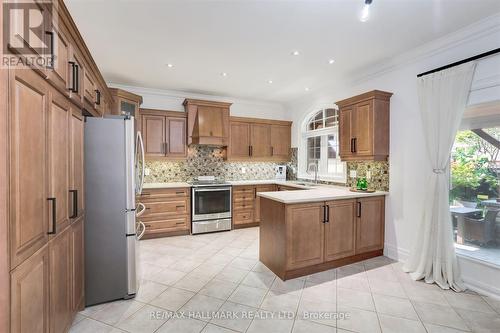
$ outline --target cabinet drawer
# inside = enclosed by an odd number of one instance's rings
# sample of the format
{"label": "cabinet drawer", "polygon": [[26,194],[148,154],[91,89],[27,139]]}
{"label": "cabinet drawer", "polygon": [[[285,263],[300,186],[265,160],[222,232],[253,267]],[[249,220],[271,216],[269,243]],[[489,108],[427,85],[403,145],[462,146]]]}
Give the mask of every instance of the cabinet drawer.
{"label": "cabinet drawer", "polygon": [[254,221],[254,214],[253,210],[247,210],[243,211],[233,212],[233,223],[236,224],[242,224],[253,223]]}
{"label": "cabinet drawer", "polygon": [[256,191],[257,193],[262,192],[272,192],[277,191],[277,187],[274,185],[261,185],[256,187]]}
{"label": "cabinet drawer", "polygon": [[254,201],[244,200],[246,201],[235,201],[233,204],[233,209],[234,211],[241,210],[249,210],[254,208]]}
{"label": "cabinet drawer", "polygon": [[253,200],[255,199],[255,195],[253,191],[252,192],[234,193],[233,194],[233,199],[236,201],[249,200]]}
{"label": "cabinet drawer", "polygon": [[190,221],[188,216],[176,216],[174,217],[166,215],[161,216],[157,216],[154,218],[145,218],[141,219],[145,225],[146,229],[146,233],[157,233],[174,231],[179,230],[188,230]]}
{"label": "cabinet drawer", "polygon": [[254,191],[254,187],[252,186],[233,186],[233,195],[242,194],[252,194],[253,196]]}
{"label": "cabinet drawer", "polygon": [[144,189],[140,197],[140,202],[145,202],[151,200],[159,199],[180,198],[189,196],[189,188],[176,188],[172,189]]}
{"label": "cabinet drawer", "polygon": [[145,207],[145,211],[143,215],[145,217],[154,216],[160,214],[189,214],[189,198],[181,198],[177,200],[159,201],[144,202]]}

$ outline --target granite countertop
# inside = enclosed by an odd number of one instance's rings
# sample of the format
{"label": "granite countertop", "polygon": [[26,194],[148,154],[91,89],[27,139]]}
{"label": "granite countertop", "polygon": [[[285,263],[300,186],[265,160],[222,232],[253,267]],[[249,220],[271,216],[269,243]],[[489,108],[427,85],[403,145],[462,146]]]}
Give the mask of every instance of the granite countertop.
{"label": "granite countertop", "polygon": [[299,191],[261,192],[263,193],[256,193],[261,197],[273,200],[287,204],[307,203],[333,200],[348,199],[376,196],[386,195],[390,194],[388,192],[378,191],[372,193],[352,192],[347,187],[335,186],[325,186],[319,185],[319,186],[305,190]]}
{"label": "granite countertop", "polygon": [[144,183],[143,189],[153,189],[172,188],[182,188],[191,187],[191,184],[184,182],[171,182],[167,183]]}

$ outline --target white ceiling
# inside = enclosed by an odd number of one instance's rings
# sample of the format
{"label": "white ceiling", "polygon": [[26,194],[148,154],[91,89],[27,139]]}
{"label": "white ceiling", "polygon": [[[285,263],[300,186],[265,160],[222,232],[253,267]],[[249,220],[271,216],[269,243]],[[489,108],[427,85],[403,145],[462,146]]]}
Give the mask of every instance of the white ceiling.
{"label": "white ceiling", "polygon": [[[211,1],[207,0],[134,0],[65,0],[66,4],[107,82],[127,85],[282,102],[298,99],[335,80],[341,82],[356,70],[388,59],[398,54],[454,31],[500,11],[500,0],[373,0],[369,22],[363,23],[358,20],[364,0],[295,1],[279,0],[256,1],[244,0]],[[293,50],[301,51],[299,56],[291,56]],[[330,58],[336,59],[333,65],[327,64]],[[227,77],[221,77],[220,72],[228,72]],[[174,68],[167,68],[166,63],[174,64]]]}

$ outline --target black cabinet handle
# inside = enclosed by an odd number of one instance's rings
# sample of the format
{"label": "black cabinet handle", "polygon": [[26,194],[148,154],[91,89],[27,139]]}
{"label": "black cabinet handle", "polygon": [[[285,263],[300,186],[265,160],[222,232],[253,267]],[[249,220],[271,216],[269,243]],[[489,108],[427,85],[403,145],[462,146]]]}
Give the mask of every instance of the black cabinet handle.
{"label": "black cabinet handle", "polygon": [[361,217],[361,202],[358,201],[357,204],[357,217]]}
{"label": "black cabinet handle", "polygon": [[326,223],[326,205],[323,205],[323,223]]}
{"label": "black cabinet handle", "polygon": [[46,233],[50,235],[52,234],[56,234],[56,210],[57,212],[56,205],[56,198],[48,198],[47,200],[52,202],[52,231]]}
{"label": "black cabinet handle", "polygon": [[50,36],[50,64],[49,64],[45,67],[49,69],[54,69],[54,58],[55,60],[54,53],[54,33],[51,31],[45,31],[45,34]]}
{"label": "black cabinet handle", "polygon": [[271,150],[271,156],[274,156],[274,148],[272,145]]}
{"label": "black cabinet handle", "polygon": [[76,218],[78,215],[78,190],[69,190],[69,192],[73,194],[73,198],[72,196],[73,202],[73,214],[69,217],[72,218]]}
{"label": "black cabinet handle", "polygon": [[70,61],[69,64],[71,64],[72,68],[72,85],[69,89],[71,92],[78,93],[79,87],[79,67],[74,61]]}
{"label": "black cabinet handle", "polygon": [[257,198],[257,190],[258,189],[254,188],[254,198]]}
{"label": "black cabinet handle", "polygon": [[353,153],[353,138],[351,138],[350,143],[350,152]]}
{"label": "black cabinet handle", "polygon": [[353,152],[357,152],[357,146],[356,148],[357,144],[357,138],[353,138]]}
{"label": "black cabinet handle", "polygon": [[95,90],[96,94],[96,103],[94,104],[99,105],[101,104],[101,92],[97,89]]}
{"label": "black cabinet handle", "polygon": [[326,212],[327,214],[326,219],[326,223],[329,223],[330,221],[330,216],[329,205],[326,205]]}
{"label": "black cabinet handle", "polygon": [[250,146],[250,150],[251,154],[249,155],[253,156],[253,146]]}
{"label": "black cabinet handle", "polygon": [[251,146],[248,146],[248,155],[251,156]]}

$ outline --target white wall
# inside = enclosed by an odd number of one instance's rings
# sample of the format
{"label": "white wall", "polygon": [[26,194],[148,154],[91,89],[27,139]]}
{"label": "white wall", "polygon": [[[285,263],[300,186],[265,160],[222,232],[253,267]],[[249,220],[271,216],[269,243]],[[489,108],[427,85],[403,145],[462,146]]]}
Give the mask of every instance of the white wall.
{"label": "white wall", "polygon": [[[372,71],[359,76],[351,82],[346,82],[341,85],[326,87],[309,98],[289,103],[294,123],[292,145],[296,147],[300,136],[297,124],[301,124],[305,114],[312,106],[327,102],[331,103],[374,89],[389,91],[395,94],[391,97],[390,137],[390,194],[387,201],[386,210],[386,254],[397,259],[405,259],[412,248],[415,231],[421,213],[416,204],[424,199],[423,192],[431,168],[427,164],[423,133],[421,126],[418,105],[416,79],[417,74],[500,47],[500,32],[499,15],[400,56],[372,69]],[[500,77],[500,68],[493,60],[488,60],[487,70],[480,70],[480,77],[483,83],[495,76]],[[491,292],[498,292],[500,288],[500,270],[495,271],[499,275],[492,279],[491,272],[487,274],[489,280],[477,281],[478,285],[490,286]],[[492,85],[489,95],[483,96],[484,91],[477,89],[474,96],[482,96],[482,103],[486,100],[500,99],[500,94],[494,94],[500,86]],[[473,279],[482,279],[481,274],[476,274]],[[464,272],[470,272],[469,267],[464,267]],[[466,261],[460,260],[461,265],[467,265]],[[476,81],[475,88],[479,87]]]}
{"label": "white wall", "polygon": [[233,103],[230,110],[232,116],[253,117],[280,120],[291,120],[291,115],[286,113],[284,106],[280,104],[261,101],[241,99],[222,96],[207,95],[176,91],[162,90],[138,87],[127,86],[118,84],[108,83],[109,86],[123,89],[142,96],[143,100],[142,108],[158,109],[165,110],[184,112],[184,107],[182,104],[185,98],[199,99]]}

